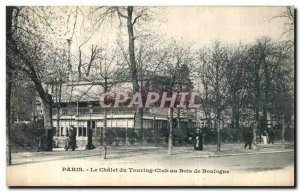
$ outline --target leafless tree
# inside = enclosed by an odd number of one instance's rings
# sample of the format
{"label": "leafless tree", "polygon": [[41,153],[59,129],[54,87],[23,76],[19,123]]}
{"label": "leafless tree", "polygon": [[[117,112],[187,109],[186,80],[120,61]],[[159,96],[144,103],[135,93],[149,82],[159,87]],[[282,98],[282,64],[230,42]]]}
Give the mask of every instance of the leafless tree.
{"label": "leafless tree", "polygon": [[210,108],[209,106],[210,104],[214,115],[215,123],[217,127],[217,151],[221,151],[220,123],[222,116],[222,112],[226,109],[227,105],[228,91],[228,85],[226,75],[226,67],[228,64],[229,59],[228,56],[228,50],[219,42],[215,42],[212,48],[205,48],[200,50],[200,54],[198,66],[200,69],[204,69],[205,71],[202,77],[202,82],[205,94],[204,98],[202,100],[202,106],[203,104],[208,112]]}
{"label": "leafless tree", "polygon": [[[45,150],[52,150],[52,138],[53,134],[52,125],[52,112],[53,102],[52,97],[48,92],[48,91],[43,84],[53,77],[55,66],[53,63],[53,47],[58,45],[59,42],[51,42],[51,36],[61,34],[59,29],[54,29],[50,22],[55,21],[58,26],[60,21],[61,23],[59,16],[52,17],[54,9],[45,7],[17,7],[13,13],[11,13],[12,17],[8,17],[7,21],[11,20],[11,32],[7,39],[7,54],[13,67],[22,71],[27,74],[34,84],[43,104],[44,110],[45,141],[41,147]],[[56,40],[63,38],[52,38]],[[8,9],[8,13],[12,10]]]}
{"label": "leafless tree", "polygon": [[[164,62],[164,64],[160,70],[163,74],[169,78],[169,82],[166,83],[168,93],[172,93],[179,90],[178,89],[182,83],[181,73],[182,73],[183,66],[190,66],[191,63],[193,58],[192,59],[191,52],[192,48],[191,45],[185,45],[181,42],[178,42],[174,40],[171,40],[171,41],[166,48],[168,51],[168,53]],[[168,114],[169,118],[169,124],[168,122],[169,127],[168,146],[168,154],[171,155],[172,153],[173,140],[174,124],[174,107],[170,105]],[[178,113],[180,113],[179,110]]]}
{"label": "leafless tree", "polygon": [[[109,50],[110,49],[105,49],[100,47],[92,46],[91,58],[88,67],[88,71],[89,71],[84,79],[89,82],[93,85],[102,87],[103,93],[111,92],[112,87],[119,83],[121,83],[127,80],[126,69],[126,65],[122,56],[121,52],[117,48]],[[102,134],[103,142],[103,156],[102,154],[103,159],[107,159],[107,141],[106,137],[107,133],[106,134],[107,126],[107,115],[108,109],[103,107],[103,130]]]}
{"label": "leafless tree", "polygon": [[[120,27],[125,23],[127,31],[128,44],[128,48],[126,56],[128,55],[129,58],[128,61],[130,71],[131,79],[133,86],[133,92],[135,93],[141,91],[139,83],[138,74],[138,67],[137,67],[135,42],[139,36],[144,36],[143,31],[138,29],[143,29],[143,25],[144,26],[150,23],[154,18],[155,13],[154,8],[144,7],[138,7],[129,6],[125,7],[99,7],[95,8],[92,12],[93,14],[97,14],[98,22],[101,24],[107,17],[114,18],[118,18],[120,22]],[[141,130],[141,144],[143,141],[143,108],[138,108],[138,111],[135,116],[135,127]],[[137,31],[140,33],[137,35]]]}

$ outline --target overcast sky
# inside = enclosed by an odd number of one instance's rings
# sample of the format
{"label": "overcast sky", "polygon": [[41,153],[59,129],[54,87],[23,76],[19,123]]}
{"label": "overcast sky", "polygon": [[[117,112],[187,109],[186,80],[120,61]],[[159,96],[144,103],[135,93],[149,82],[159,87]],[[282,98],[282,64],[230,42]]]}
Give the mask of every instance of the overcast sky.
{"label": "overcast sky", "polygon": [[250,42],[254,41],[257,37],[265,36],[269,36],[275,39],[280,39],[283,30],[285,19],[273,19],[271,18],[279,14],[286,8],[282,7],[170,7],[165,9],[166,15],[168,21],[161,26],[160,31],[170,37],[182,38],[188,41],[195,41],[203,45],[208,44],[215,40],[219,40],[226,43]]}
{"label": "overcast sky", "polygon": [[[264,36],[268,36],[276,40],[283,40],[282,34],[284,29],[285,18],[278,18],[274,19],[274,16],[277,16],[285,10],[285,7],[201,7],[163,7],[159,18],[165,19],[165,21],[159,23],[159,26],[155,24],[152,30],[161,35],[164,35],[168,38],[182,39],[186,43],[193,42],[194,46],[198,48],[205,46],[210,46],[213,41],[218,40],[226,44],[233,44],[254,42],[258,38]],[[119,24],[119,19],[115,20],[115,25],[109,18],[101,26],[88,42],[84,45],[83,49],[87,56],[90,52],[91,44],[97,45],[101,47],[109,48],[116,45],[116,37],[120,37]],[[75,37],[73,37],[71,50],[75,56],[78,48],[77,42]],[[89,34],[83,31],[83,32],[77,34],[79,45]],[[80,17],[84,20],[85,26],[89,24],[87,19],[79,15],[79,19],[77,22],[76,28],[80,31],[81,27]],[[122,33],[124,42],[127,42],[127,33],[126,22],[122,22],[125,26],[122,29]],[[73,31],[74,22],[71,18],[69,21],[70,31]],[[86,8],[86,15],[88,13],[89,8]]]}
{"label": "overcast sky", "polygon": [[[286,19],[282,18],[272,19],[273,17],[278,15],[285,10],[285,7],[164,7],[163,11],[160,17],[167,19],[159,25],[161,26],[154,29],[157,33],[166,35],[166,37],[171,38],[182,39],[187,42],[194,41],[197,47],[208,45],[215,40],[218,40],[224,43],[232,44],[241,42],[246,43],[255,41],[256,38],[264,36],[268,36],[274,39],[278,40],[282,39],[282,35]],[[116,27],[109,24],[102,26],[96,38],[92,38],[92,42],[94,43],[98,41],[105,45],[108,40],[111,44],[114,38],[108,36],[115,36],[113,31]],[[127,33],[126,27],[123,32]]]}

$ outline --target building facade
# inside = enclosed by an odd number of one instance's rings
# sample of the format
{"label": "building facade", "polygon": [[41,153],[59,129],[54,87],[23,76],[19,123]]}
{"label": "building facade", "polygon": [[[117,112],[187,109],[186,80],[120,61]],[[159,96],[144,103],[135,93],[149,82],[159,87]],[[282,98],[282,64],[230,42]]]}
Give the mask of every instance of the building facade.
{"label": "building facade", "polygon": [[[86,148],[88,137],[88,129],[92,130],[93,145],[98,146],[102,145],[104,117],[104,109],[100,107],[99,100],[99,94],[102,91],[100,86],[90,85],[86,83],[82,83],[72,87],[70,86],[65,86],[62,90],[62,97],[60,103],[55,103],[52,116],[53,122],[53,126],[55,130],[54,139],[56,147],[63,147],[68,136],[71,128],[75,129],[76,134],[77,146],[80,148]],[[107,109],[107,131],[118,129],[125,131],[125,140],[127,140],[127,132],[134,131],[138,136],[141,132],[140,128],[135,126],[135,115],[137,110],[133,108],[123,107],[118,108],[111,108]],[[152,107],[144,110],[143,119],[143,132],[160,136],[161,143],[168,134],[168,124],[170,119],[167,108]],[[181,111],[179,117],[178,117],[175,112],[174,117],[175,136],[177,134],[179,138],[184,138],[188,132],[193,130],[197,127],[196,116],[196,112],[186,111]],[[114,87],[113,91],[128,90],[130,91],[130,86],[126,84]],[[58,101],[57,100],[54,96],[54,101]],[[149,137],[149,135],[145,135],[145,137]],[[178,121],[180,126],[177,125]]]}

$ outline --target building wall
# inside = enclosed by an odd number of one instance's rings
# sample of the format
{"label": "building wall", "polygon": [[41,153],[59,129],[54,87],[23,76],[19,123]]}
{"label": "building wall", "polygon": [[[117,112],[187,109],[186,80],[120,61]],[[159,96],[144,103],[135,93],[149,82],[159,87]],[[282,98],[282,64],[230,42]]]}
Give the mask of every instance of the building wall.
{"label": "building wall", "polygon": [[[93,137],[96,137],[96,139],[93,139],[93,144],[98,145],[100,141],[101,133],[103,126],[103,119],[99,118],[96,118],[92,116],[89,118],[84,117],[76,118],[70,116],[67,119],[66,115],[64,118],[60,119],[59,128],[57,126],[57,122],[55,117],[53,120],[53,127],[57,130],[54,137],[57,147],[64,147],[66,140],[68,136],[68,130],[72,127],[76,129],[77,134],[76,138],[78,147],[84,149],[87,144],[87,130],[90,125],[93,131]],[[166,118],[157,117],[144,116],[144,129],[149,129],[153,132],[154,130],[162,133],[160,134],[164,134],[168,133],[168,122]],[[107,119],[107,129],[114,128],[125,128],[123,129],[130,128],[128,129],[134,128],[134,118],[121,118],[117,119]],[[183,119],[181,122],[181,129],[177,131],[176,120],[174,118],[174,134],[187,134],[187,132],[191,132],[195,127],[196,123],[190,120]]]}
{"label": "building wall", "polygon": [[[68,118],[65,117],[59,120],[59,129],[57,126],[57,122],[56,118],[53,118],[53,126],[56,130],[55,132],[54,139],[58,147],[64,147],[66,140],[69,134],[69,129],[72,127],[76,129],[76,134],[77,144],[79,148],[84,148],[87,143],[87,130],[90,125],[93,131],[93,136],[99,135],[103,126],[103,119],[99,119],[91,118],[92,119],[84,118],[73,118],[73,120],[71,116]],[[134,128],[134,118],[126,118],[124,119],[107,119],[107,128]],[[167,120],[163,119],[156,119],[152,117],[144,120],[143,119],[144,129],[153,129],[154,127],[158,129],[162,129],[166,124]]]}

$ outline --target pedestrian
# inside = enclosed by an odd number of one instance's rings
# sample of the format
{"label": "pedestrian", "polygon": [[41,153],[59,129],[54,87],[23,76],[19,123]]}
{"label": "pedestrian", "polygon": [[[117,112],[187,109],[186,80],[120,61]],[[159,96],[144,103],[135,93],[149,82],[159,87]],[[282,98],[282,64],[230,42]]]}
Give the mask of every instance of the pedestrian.
{"label": "pedestrian", "polygon": [[274,138],[275,140],[274,136],[274,132],[272,127],[271,130],[270,128],[268,134],[269,138],[269,142],[270,144],[274,144]]}
{"label": "pedestrian", "polygon": [[70,147],[72,150],[73,151],[77,148],[76,141],[76,131],[73,126],[72,128],[71,126],[69,133],[70,137],[69,135],[70,141]]}
{"label": "pedestrian", "polygon": [[266,130],[264,130],[262,134],[263,144],[267,144],[267,141],[268,135]]}
{"label": "pedestrian", "polygon": [[70,137],[67,137],[65,141],[65,147],[64,147],[67,152],[70,147]]}
{"label": "pedestrian", "polygon": [[249,146],[249,149],[252,149],[252,143],[253,137],[252,130],[250,129],[246,129],[246,131],[244,135],[245,145],[244,147],[246,150],[247,146]]}
{"label": "pedestrian", "polygon": [[203,150],[203,149],[202,134],[199,128],[197,128],[195,138],[194,149],[197,150]]}

